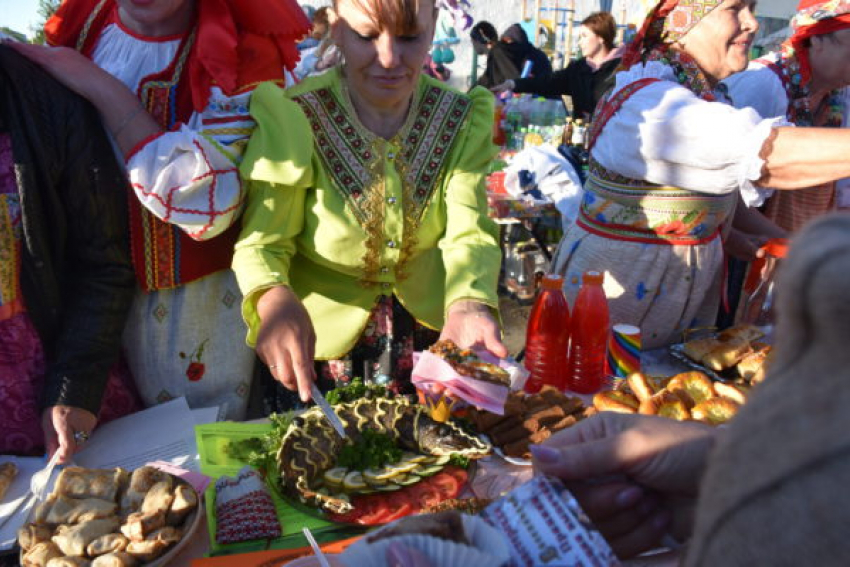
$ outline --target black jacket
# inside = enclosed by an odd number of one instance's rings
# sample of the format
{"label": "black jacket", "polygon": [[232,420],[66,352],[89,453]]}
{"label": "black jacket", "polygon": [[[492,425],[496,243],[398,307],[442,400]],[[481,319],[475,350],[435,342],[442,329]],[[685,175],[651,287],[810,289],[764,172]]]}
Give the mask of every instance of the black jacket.
{"label": "black jacket", "polygon": [[10,135],[16,179],[21,202],[23,231],[21,285],[26,309],[43,343],[47,364],[43,406],[66,404],[98,413],[110,366],[118,357],[126,316],[136,287],[129,252],[127,196],[130,189],[124,171],[117,161],[95,108],[63,87],[39,68],[9,48],[0,45],[0,127]]}
{"label": "black jacket", "polygon": [[478,85],[491,88],[500,84],[509,79],[517,79],[520,75],[526,61],[532,61],[532,73],[533,77],[542,79],[551,76],[552,70],[551,64],[547,56],[540,50],[529,43],[506,43],[500,41],[493,45],[488,55],[485,71],[477,81]]}
{"label": "black jacket", "polygon": [[583,57],[572,61],[566,68],[555,72],[547,77],[537,77],[525,79],[514,79],[515,83],[514,93],[530,93],[551,98],[564,95],[572,96],[573,108],[573,113],[576,118],[584,118],[586,114],[592,114],[598,101],[613,84],[615,72],[620,63],[620,59],[616,58],[605,62],[594,72]]}

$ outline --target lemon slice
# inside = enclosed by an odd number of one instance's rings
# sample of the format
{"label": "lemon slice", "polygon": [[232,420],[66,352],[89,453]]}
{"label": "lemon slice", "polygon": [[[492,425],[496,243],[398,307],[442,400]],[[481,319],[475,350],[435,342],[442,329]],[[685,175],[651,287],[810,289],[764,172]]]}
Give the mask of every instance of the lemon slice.
{"label": "lemon slice", "polygon": [[337,488],[341,487],[344,479],[348,471],[344,466],[330,469],[324,473],[323,478],[326,485],[330,487]]}
{"label": "lemon slice", "polygon": [[344,490],[350,492],[363,490],[367,488],[365,481],[361,472],[357,471],[346,474],[343,483]]}
{"label": "lemon slice", "polygon": [[366,482],[370,484],[383,484],[389,479],[399,474],[397,471],[386,468],[380,468],[378,469],[368,469],[363,472],[363,475]]}
{"label": "lemon slice", "polygon": [[411,453],[413,452],[404,452],[401,457],[400,462],[416,463],[420,463],[424,461],[428,458],[426,455]]}

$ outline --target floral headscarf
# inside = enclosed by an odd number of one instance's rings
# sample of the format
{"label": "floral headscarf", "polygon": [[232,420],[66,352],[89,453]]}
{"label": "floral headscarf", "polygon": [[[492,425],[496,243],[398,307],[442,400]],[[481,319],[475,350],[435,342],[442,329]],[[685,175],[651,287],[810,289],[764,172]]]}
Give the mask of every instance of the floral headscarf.
{"label": "floral headscarf", "polygon": [[628,68],[645,58],[646,54],[660,46],[669,44],[679,40],[684,36],[704,17],[715,8],[721,4],[723,0],[660,0],[647,15],[641,28],[627,48],[622,59],[623,68]]}
{"label": "floral headscarf", "polygon": [[811,68],[808,55],[807,42],[813,36],[822,35],[845,29],[850,27],[850,0],[801,0],[797,12],[791,21],[793,33],[783,46],[786,53],[792,50],[799,63],[801,76],[803,84],[808,83],[811,77]]}

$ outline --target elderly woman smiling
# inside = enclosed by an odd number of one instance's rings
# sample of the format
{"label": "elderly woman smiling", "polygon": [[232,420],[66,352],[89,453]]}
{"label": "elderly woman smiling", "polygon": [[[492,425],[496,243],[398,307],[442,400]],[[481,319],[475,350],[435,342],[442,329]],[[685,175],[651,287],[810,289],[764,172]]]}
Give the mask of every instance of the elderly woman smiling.
{"label": "elderly woman smiling", "polygon": [[329,13],[332,38],[344,56],[344,64],[284,92],[270,83],[257,88],[250,110],[259,127],[251,139],[241,171],[249,183],[249,198],[233,266],[244,294],[243,313],[250,328],[248,338],[279,383],[309,399],[310,382],[317,377],[345,381],[355,375],[386,382],[402,391],[409,387],[412,351],[422,349],[442,335],[465,347],[478,345],[502,356],[506,354],[494,314],[500,257],[495,226],[487,217],[483,177],[496,150],[491,141],[493,97],[483,88],[464,95],[420,74],[434,31],[436,12],[433,0],[337,0]]}
{"label": "elderly woman smiling", "polygon": [[[762,119],[754,110],[732,108],[717,83],[747,66],[747,54],[758,25],[753,13],[754,0],[662,0],[653,9],[621,60],[625,69],[616,75],[614,87],[596,114],[590,138],[591,154],[590,173],[578,220],[565,234],[553,263],[553,271],[565,275],[565,293],[574,301],[584,270],[604,270],[612,322],[635,324],[643,328],[643,347],[653,348],[675,342],[687,328],[713,325],[719,302],[725,228],[735,212],[738,192],[762,186],[785,190],[807,187],[850,175],[850,132],[837,129],[787,128],[784,118]],[[735,213],[735,223],[746,222],[746,209]]]}

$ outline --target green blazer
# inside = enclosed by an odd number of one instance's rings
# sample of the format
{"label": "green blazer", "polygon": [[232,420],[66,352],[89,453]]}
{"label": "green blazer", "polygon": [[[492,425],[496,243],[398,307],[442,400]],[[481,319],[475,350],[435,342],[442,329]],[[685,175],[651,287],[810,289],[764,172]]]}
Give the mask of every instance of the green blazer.
{"label": "green blazer", "polygon": [[446,309],[457,300],[472,299],[496,308],[500,253],[497,226],[488,218],[484,176],[498,149],[492,144],[493,96],[480,87],[466,96],[426,76],[421,77],[406,123],[390,141],[370,133],[358,120],[338,68],[286,90],[269,83],[259,86],[252,97],[251,113],[257,123],[240,170],[248,185],[248,200],[232,266],[244,295],[242,311],[249,328],[248,343],[254,345],[260,323],[255,304],[264,290],[277,285],[290,285],[309,311],[317,336],[316,359],[334,359],[344,355],[354,346],[366,325],[372,308],[381,295],[395,295],[419,322],[437,330],[443,326]]}

